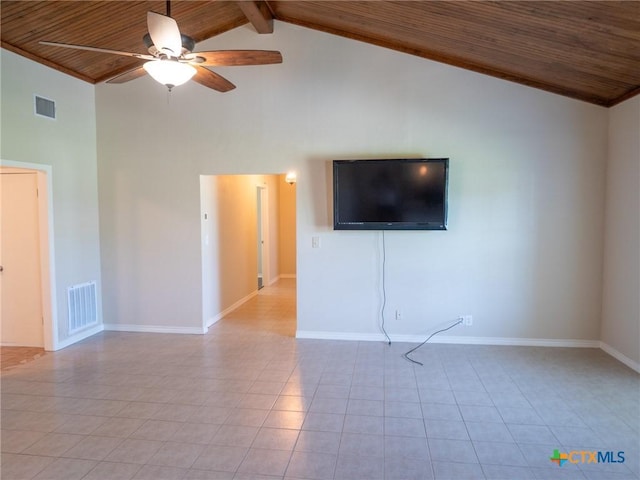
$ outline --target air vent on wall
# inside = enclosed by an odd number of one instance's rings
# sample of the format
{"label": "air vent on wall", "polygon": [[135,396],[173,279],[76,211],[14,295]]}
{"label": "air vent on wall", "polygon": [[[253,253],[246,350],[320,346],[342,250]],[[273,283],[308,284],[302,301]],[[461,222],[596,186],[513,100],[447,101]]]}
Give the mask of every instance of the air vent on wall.
{"label": "air vent on wall", "polygon": [[96,283],[93,281],[82,284],[72,286],[68,288],[68,298],[69,320],[68,326],[70,334],[89,326],[94,325],[98,322],[97,312],[96,289]]}
{"label": "air vent on wall", "polygon": [[35,115],[46,117],[52,119],[56,119],[55,101],[38,96],[34,94],[35,104]]}

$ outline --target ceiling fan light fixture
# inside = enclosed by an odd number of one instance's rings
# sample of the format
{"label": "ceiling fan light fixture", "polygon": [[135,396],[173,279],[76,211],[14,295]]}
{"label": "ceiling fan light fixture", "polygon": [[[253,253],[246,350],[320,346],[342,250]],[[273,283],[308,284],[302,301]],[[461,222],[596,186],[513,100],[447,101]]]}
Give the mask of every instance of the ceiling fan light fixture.
{"label": "ceiling fan light fixture", "polygon": [[143,67],[152,78],[171,89],[176,86],[182,85],[191,79],[196,73],[196,68],[186,63],[182,63],[175,60],[163,59],[164,60],[150,61],[145,63]]}

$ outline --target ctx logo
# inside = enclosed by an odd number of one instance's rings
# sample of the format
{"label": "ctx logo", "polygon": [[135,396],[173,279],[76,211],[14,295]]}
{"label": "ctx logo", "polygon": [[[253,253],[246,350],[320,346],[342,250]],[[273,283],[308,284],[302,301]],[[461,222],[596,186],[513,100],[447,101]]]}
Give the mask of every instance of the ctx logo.
{"label": "ctx logo", "polygon": [[563,466],[567,461],[572,464],[585,463],[624,463],[625,459],[624,455],[624,451],[612,452],[614,451],[571,451],[567,453],[560,452],[558,449],[554,449],[553,456],[549,457],[551,461],[556,463],[560,466]]}

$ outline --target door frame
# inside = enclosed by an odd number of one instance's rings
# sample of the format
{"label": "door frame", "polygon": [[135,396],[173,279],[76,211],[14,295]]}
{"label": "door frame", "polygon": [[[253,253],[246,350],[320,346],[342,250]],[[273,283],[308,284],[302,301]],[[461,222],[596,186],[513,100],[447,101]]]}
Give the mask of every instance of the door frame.
{"label": "door frame", "polygon": [[[263,287],[270,285],[270,264],[269,259],[270,247],[269,236],[270,232],[269,227],[269,201],[268,188],[266,184],[258,184],[256,189],[257,193],[257,204],[261,207],[256,209],[257,212],[258,222],[261,231],[257,231],[258,245],[262,253],[260,258],[261,264]],[[262,244],[260,246],[260,240],[262,240]]]}
{"label": "door frame", "polygon": [[53,200],[52,167],[51,165],[6,160],[0,159],[0,167],[6,167],[17,168],[37,173],[38,190],[42,193],[38,195],[38,213],[40,232],[40,257],[43,330],[44,348],[48,351],[54,351],[58,349],[58,329],[57,304],[55,272],[54,225],[53,217],[54,211]]}

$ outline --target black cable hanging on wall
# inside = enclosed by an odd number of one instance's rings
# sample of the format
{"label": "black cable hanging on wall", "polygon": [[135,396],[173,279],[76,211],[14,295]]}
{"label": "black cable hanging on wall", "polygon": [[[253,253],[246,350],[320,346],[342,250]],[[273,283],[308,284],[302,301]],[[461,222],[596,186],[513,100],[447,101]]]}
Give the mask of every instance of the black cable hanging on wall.
{"label": "black cable hanging on wall", "polygon": [[382,296],[381,319],[381,328],[387,340],[387,344],[391,346],[391,340],[385,329],[385,318],[386,296],[386,271],[385,273],[386,265],[386,251],[385,236],[385,232],[386,231],[382,230]]}

